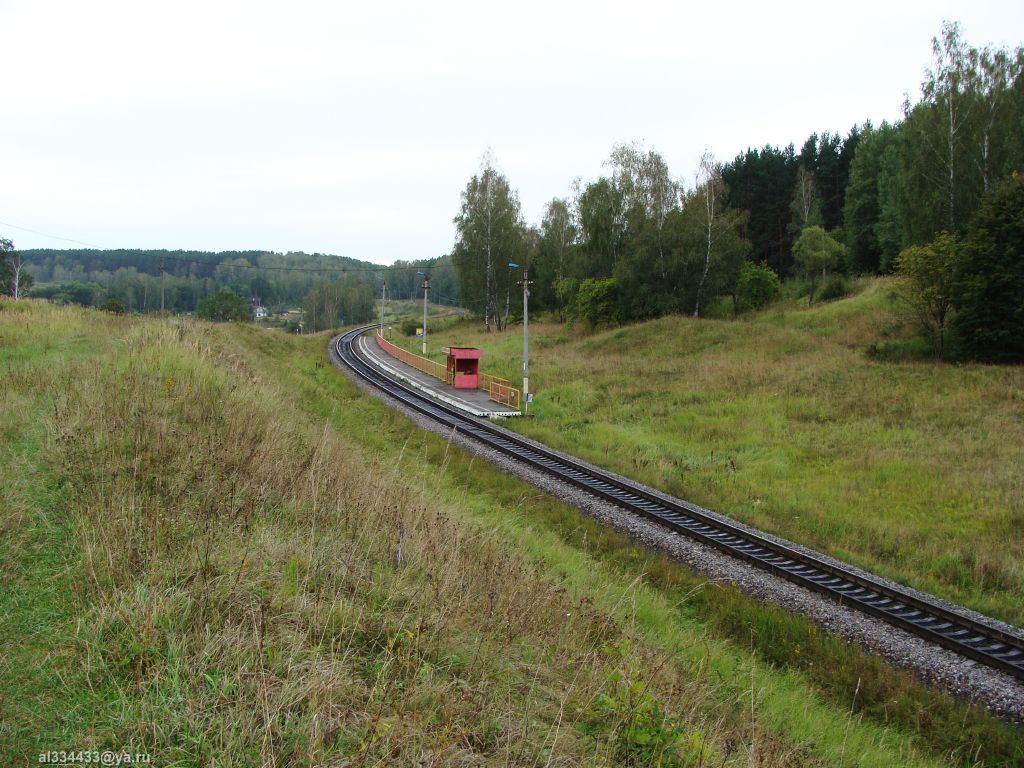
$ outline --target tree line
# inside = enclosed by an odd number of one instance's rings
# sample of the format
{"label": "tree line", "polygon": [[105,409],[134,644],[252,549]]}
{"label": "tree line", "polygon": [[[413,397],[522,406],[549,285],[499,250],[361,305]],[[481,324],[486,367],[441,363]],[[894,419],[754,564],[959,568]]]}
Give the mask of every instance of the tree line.
{"label": "tree line", "polygon": [[[489,151],[462,193],[452,256],[464,305],[481,317],[486,327],[501,328],[517,311],[509,298],[520,271],[508,264],[528,266],[533,281],[531,306],[595,324],[640,320],[676,311],[700,316],[717,300],[738,312],[770,302],[780,280],[803,278],[809,299],[842,293],[841,275],[903,273],[910,280],[911,248],[963,250],[955,284],[976,287],[997,272],[1007,278],[1014,270],[986,262],[987,274],[978,275],[981,231],[994,235],[993,226],[975,223],[982,208],[1010,213],[1020,186],[1013,177],[1024,161],[1024,50],[969,46],[956,23],[945,22],[934,44],[917,103],[905,102],[901,121],[874,126],[868,121],[842,133],[811,134],[799,147],[748,149],[726,164],[705,153],[692,180],[674,178],[661,155],[634,143],[614,146],[598,179],[573,184],[570,195],[549,200],[537,225],[526,224],[516,192]],[[1005,322],[1024,313],[1024,284],[1006,284],[996,304]],[[966,293],[961,291],[946,319],[962,315]],[[972,356],[1004,359],[1002,353],[985,355],[973,341],[965,343]],[[1024,262],[1019,243],[1006,258]],[[970,240],[974,259],[961,247]]]}
{"label": "tree line", "polygon": [[[374,318],[373,298],[380,295],[382,282],[387,282],[389,298],[407,299],[422,296],[420,271],[431,275],[431,300],[458,305],[458,287],[450,257],[397,262],[388,266],[323,254],[229,251],[221,252],[152,250],[34,249],[16,251],[11,240],[3,240],[0,262],[0,283],[13,294],[13,265],[18,264],[21,293],[58,302],[111,308],[140,314],[164,309],[173,313],[195,313],[210,319],[243,319],[250,304],[260,304],[272,311],[303,307],[306,317],[306,327],[314,331],[334,327],[344,322],[364,322]],[[34,279],[36,287],[27,291]]]}

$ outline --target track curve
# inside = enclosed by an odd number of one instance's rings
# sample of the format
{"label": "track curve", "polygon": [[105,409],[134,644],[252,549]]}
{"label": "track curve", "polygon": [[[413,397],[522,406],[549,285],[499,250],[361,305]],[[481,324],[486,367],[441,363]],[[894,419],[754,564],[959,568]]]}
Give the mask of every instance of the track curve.
{"label": "track curve", "polygon": [[697,506],[651,493],[639,485],[572,460],[567,456],[519,438],[476,417],[461,413],[390,378],[362,358],[354,341],[378,324],[364,326],[335,338],[334,343],[339,360],[357,376],[411,408],[502,453],[511,456],[609,502],[815,592],[821,593],[851,608],[876,617],[955,652],[1024,681],[1024,639],[906,591],[842,567],[707,514]]}

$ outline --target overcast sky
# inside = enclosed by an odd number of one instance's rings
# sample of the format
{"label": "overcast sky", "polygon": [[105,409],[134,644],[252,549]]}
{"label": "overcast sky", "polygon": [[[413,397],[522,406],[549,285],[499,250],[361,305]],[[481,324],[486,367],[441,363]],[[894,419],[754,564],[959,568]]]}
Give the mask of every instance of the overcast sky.
{"label": "overcast sky", "polygon": [[538,222],[546,200],[567,195],[572,180],[599,177],[613,143],[637,141],[662,153],[674,175],[690,183],[698,157],[707,149],[724,162],[750,146],[799,144],[813,131],[847,132],[854,123],[899,119],[904,93],[915,99],[942,19],[959,19],[970,44],[1018,45],[1024,38],[1024,3],[1010,1],[806,3],[562,2],[466,3],[279,2],[274,4],[202,2],[0,2],[0,232],[21,247],[79,247],[56,236],[106,248],[258,249],[334,253],[381,263],[440,255],[451,249],[460,193],[489,146],[520,197],[527,221]]}

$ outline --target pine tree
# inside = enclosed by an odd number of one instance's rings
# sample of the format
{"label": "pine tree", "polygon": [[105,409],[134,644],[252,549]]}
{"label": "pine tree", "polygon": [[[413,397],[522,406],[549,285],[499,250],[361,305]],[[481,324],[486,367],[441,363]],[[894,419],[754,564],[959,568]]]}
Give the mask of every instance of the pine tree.
{"label": "pine tree", "polygon": [[956,288],[958,311],[956,322],[964,350],[974,359],[1003,363],[1024,362],[1024,177],[1015,176],[996,188],[983,201],[969,227],[964,252],[961,275]]}

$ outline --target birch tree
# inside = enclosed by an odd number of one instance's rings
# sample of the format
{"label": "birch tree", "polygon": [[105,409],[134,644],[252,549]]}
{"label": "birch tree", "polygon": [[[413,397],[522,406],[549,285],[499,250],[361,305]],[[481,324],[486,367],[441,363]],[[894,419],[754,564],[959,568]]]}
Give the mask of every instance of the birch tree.
{"label": "birch tree", "polygon": [[14,251],[11,260],[11,268],[13,275],[11,280],[12,294],[15,301],[19,300],[22,286],[25,281],[23,277],[24,257],[20,251]]}
{"label": "birch tree", "polygon": [[580,278],[606,278],[612,275],[622,255],[622,248],[626,238],[626,222],[624,202],[622,192],[613,179],[604,177],[588,184],[579,194],[575,202],[580,227],[582,252],[587,262],[581,265]]}
{"label": "birch tree", "polygon": [[568,201],[562,198],[554,198],[546,206],[537,237],[536,260],[530,263],[530,272],[536,282],[531,290],[531,304],[535,304],[538,309],[557,306],[560,304],[556,290],[557,283],[569,276],[572,270],[578,233],[574,212]]}
{"label": "birch tree", "polygon": [[479,171],[471,178],[462,194],[460,212],[453,220],[457,229],[453,260],[459,277],[460,293],[465,306],[483,317],[485,329],[490,332],[492,323],[500,331],[503,321],[498,309],[499,296],[507,295],[513,277],[507,265],[523,251],[524,230],[517,193],[511,189],[508,180],[497,168],[492,154],[488,151],[482,159]]}
{"label": "birch tree", "polygon": [[667,219],[670,213],[678,208],[680,191],[679,186],[671,177],[667,164],[654,149],[644,152],[637,143],[615,145],[608,162],[614,169],[613,179],[623,198],[625,210],[632,219],[632,230],[637,231],[647,223],[655,229],[659,269],[663,280],[666,276],[665,243],[664,232]]}
{"label": "birch tree", "polygon": [[981,176],[982,192],[987,194],[993,181],[1005,164],[1004,150],[1007,142],[999,140],[1012,123],[1012,88],[1016,79],[1020,76],[1023,56],[1019,48],[1015,55],[1004,49],[994,49],[986,47],[978,56],[977,85],[979,93],[977,126],[973,150],[974,162]]}
{"label": "birch tree", "polygon": [[25,259],[23,254],[15,249],[12,240],[0,238],[0,289],[9,292],[16,302],[25,290],[31,287],[33,283],[31,275],[24,271]]}
{"label": "birch tree", "polygon": [[814,174],[801,165],[798,169],[790,208],[793,214],[792,228],[797,234],[808,226],[821,225],[821,205]]}
{"label": "birch tree", "polygon": [[933,239],[939,231],[962,232],[983,197],[995,184],[1019,169],[1024,158],[1024,132],[1021,128],[1021,69],[1024,64],[1024,50],[986,47],[980,50],[965,43],[959,25],[946,21],[932,44],[932,61],[921,87],[921,101],[915,105],[905,104],[906,117],[901,132],[907,196],[902,216],[907,237],[905,244],[922,244]]}
{"label": "birch tree", "polygon": [[559,198],[554,198],[547,205],[541,224],[541,235],[542,247],[549,250],[552,257],[554,278],[561,279],[566,276],[567,261],[571,248],[575,243],[578,231],[571,208],[566,200]]}
{"label": "birch tree", "polygon": [[977,51],[968,47],[961,37],[959,23],[943,22],[941,35],[932,40],[933,61],[921,90],[924,100],[934,106],[932,130],[927,130],[921,134],[930,152],[930,174],[940,193],[944,210],[944,225],[951,231],[957,230],[961,223],[959,213],[958,196],[963,194],[963,167],[966,153],[964,146],[975,101],[972,94],[977,88],[976,68],[978,57]]}
{"label": "birch tree", "polygon": [[695,179],[695,186],[684,203],[684,210],[695,223],[697,234],[695,241],[699,264],[699,274],[695,294],[693,317],[699,317],[703,300],[709,293],[710,281],[713,277],[717,288],[732,284],[738,279],[739,266],[750,250],[750,243],[740,235],[744,220],[744,215],[725,206],[726,190],[721,168],[711,153],[706,152],[701,156]]}

